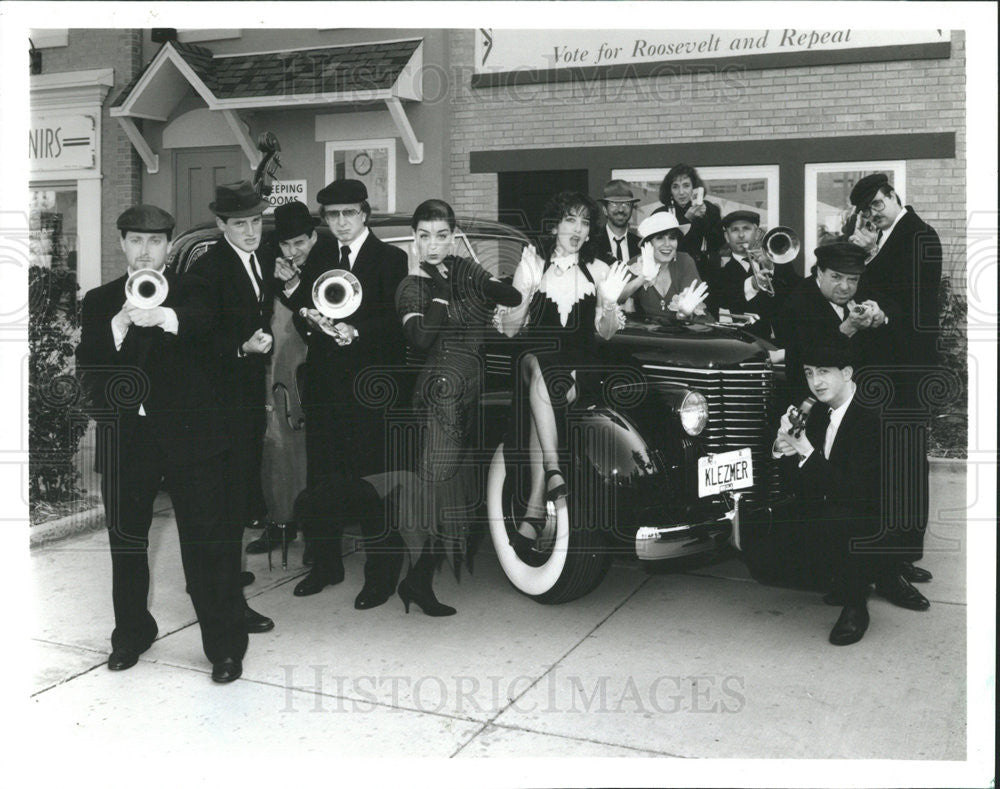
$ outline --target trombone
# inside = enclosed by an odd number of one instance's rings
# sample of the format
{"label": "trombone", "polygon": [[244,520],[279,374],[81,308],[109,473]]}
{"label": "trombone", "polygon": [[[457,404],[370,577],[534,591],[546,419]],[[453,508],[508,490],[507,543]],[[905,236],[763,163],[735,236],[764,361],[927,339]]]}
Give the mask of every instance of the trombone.
{"label": "trombone", "polygon": [[360,305],[362,300],[362,287],[360,281],[352,272],[341,269],[335,269],[325,272],[316,279],[312,291],[312,297],[314,305],[319,313],[327,318],[335,320],[344,318],[354,313]]}
{"label": "trombone", "polygon": [[791,228],[784,226],[777,226],[765,232],[759,228],[753,242],[747,247],[746,254],[751,266],[755,284],[759,290],[774,297],[775,293],[773,284],[774,266],[790,262],[799,254],[801,243],[797,235]]}
{"label": "trombone", "polygon": [[126,300],[136,308],[149,309],[160,306],[168,296],[169,285],[163,273],[158,270],[145,268],[134,271],[128,278],[125,287]]}

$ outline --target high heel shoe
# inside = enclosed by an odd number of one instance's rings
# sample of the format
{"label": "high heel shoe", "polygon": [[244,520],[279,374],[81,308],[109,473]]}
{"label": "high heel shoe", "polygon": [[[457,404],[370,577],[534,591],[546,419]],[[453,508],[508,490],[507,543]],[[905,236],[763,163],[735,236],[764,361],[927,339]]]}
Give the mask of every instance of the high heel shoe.
{"label": "high heel shoe", "polygon": [[534,517],[525,516],[521,518],[521,523],[527,523],[535,530],[535,537],[526,536],[516,529],[510,534],[509,543],[516,551],[521,552],[531,550],[534,548],[539,537],[542,533],[546,525],[546,519],[544,516]]}
{"label": "high heel shoe", "polygon": [[411,585],[409,575],[400,582],[397,592],[403,602],[405,611],[408,615],[411,602],[416,603],[426,615],[437,617],[450,616],[457,613],[456,609],[437,600],[431,588],[421,589]]}
{"label": "high heel shoe", "polygon": [[[550,469],[545,472],[545,482],[546,488],[545,497],[547,501],[556,502],[560,499],[568,497],[568,489],[563,474],[560,469]],[[558,476],[563,480],[562,483],[550,489],[548,488],[549,482],[554,476]]]}

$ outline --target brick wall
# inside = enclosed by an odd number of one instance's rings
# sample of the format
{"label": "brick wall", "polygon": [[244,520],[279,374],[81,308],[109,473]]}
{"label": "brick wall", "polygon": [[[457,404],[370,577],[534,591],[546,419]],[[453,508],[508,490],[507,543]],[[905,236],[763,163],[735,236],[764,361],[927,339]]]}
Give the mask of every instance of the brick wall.
{"label": "brick wall", "polygon": [[101,278],[103,282],[120,276],[123,270],[115,220],[125,208],[140,201],[141,191],[141,160],[116,120],[111,118],[108,109],[115,98],[142,66],[141,53],[141,31],[124,29],[69,29],[68,46],[43,50],[43,74],[113,67],[115,84],[108,93],[102,113],[102,267]]}
{"label": "brick wall", "polygon": [[[497,88],[472,88],[473,31],[454,30],[450,34],[451,59],[458,76],[453,85],[453,118],[450,165],[453,203],[461,214],[497,214],[497,175],[469,173],[469,153],[474,150],[650,144],[691,140],[764,139],[890,133],[956,132],[956,158],[947,160],[911,160],[907,162],[905,199],[938,231],[945,246],[946,268],[964,271],[966,134],[965,129],[965,40],[962,31],[952,31],[952,53],[949,59],[803,67],[748,71],[729,70],[713,74],[693,73],[669,76]],[[630,107],[629,119],[620,118],[622,101]],[[858,161],[870,158],[858,150]],[[690,162],[704,167],[710,162]]]}

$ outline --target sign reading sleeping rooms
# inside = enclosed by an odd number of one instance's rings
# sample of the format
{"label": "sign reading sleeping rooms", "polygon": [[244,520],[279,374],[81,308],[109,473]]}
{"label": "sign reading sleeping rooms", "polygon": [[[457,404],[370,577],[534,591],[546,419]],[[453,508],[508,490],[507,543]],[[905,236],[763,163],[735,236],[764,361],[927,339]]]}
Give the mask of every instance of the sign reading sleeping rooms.
{"label": "sign reading sleeping rooms", "polygon": [[32,171],[44,171],[93,168],[96,163],[96,124],[94,115],[53,115],[49,116],[33,116],[29,133],[29,163]]}
{"label": "sign reading sleeping rooms", "polygon": [[272,193],[265,198],[270,205],[263,213],[271,214],[276,206],[288,203],[296,200],[303,203],[308,204],[307,193],[307,180],[288,180],[286,181],[273,181],[272,186]]}

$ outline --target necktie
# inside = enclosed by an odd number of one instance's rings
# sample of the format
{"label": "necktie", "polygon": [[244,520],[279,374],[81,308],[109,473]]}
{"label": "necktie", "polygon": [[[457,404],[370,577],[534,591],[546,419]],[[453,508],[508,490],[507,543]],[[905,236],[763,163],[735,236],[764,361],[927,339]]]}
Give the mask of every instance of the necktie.
{"label": "necktie", "polygon": [[259,267],[258,262],[254,253],[251,253],[250,260],[250,268],[257,286],[258,296],[259,300],[263,298],[263,280],[261,271]]}
{"label": "necktie", "polygon": [[881,249],[881,244],[883,237],[883,231],[880,229],[877,234],[876,239],[876,250]]}
{"label": "necktie", "polygon": [[618,262],[623,262],[622,243],[622,238],[615,238],[616,250],[616,258]]}
{"label": "necktie", "polygon": [[340,247],[340,267],[345,270],[351,271],[350,258],[350,247],[346,245]]}

